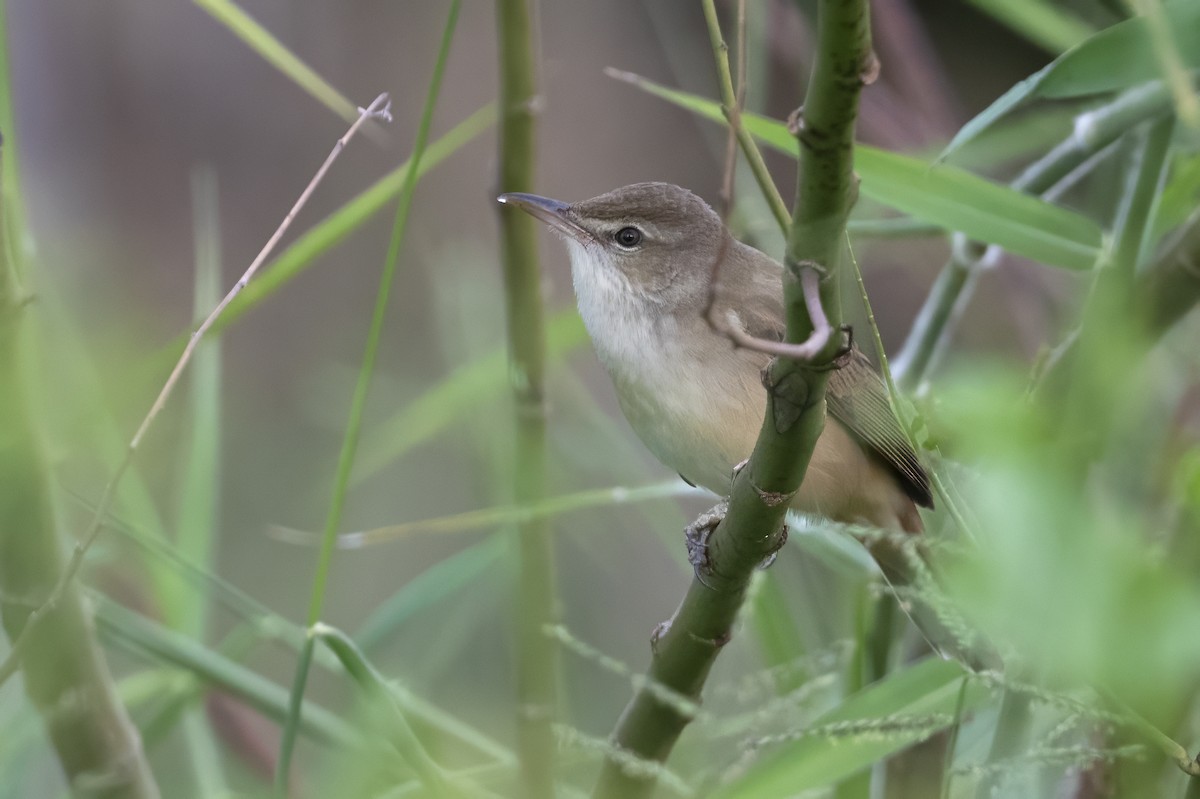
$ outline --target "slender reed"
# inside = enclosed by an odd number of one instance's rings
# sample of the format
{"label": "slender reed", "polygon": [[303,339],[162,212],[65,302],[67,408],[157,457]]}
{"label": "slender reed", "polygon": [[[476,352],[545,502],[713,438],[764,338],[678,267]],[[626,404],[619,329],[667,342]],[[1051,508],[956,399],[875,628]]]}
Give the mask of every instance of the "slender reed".
{"label": "slender reed", "polygon": [[322,613],[329,573],[361,429],[363,414],[378,352],[386,310],[420,170],[420,161],[426,146],[434,108],[440,92],[441,83],[460,8],[460,0],[452,0],[412,151],[411,161],[399,199],[389,247],[376,296],[375,304],[336,469],[330,503],[318,556],[307,616],[308,635],[299,656],[290,694],[288,717],[283,730],[275,777],[276,793],[286,795],[292,758],[309,671],[317,638],[314,631]]}
{"label": "slender reed", "polygon": [[[559,678],[557,647],[543,631],[558,622],[553,546],[547,519],[529,518],[517,524],[519,567],[517,586],[517,724],[520,767],[526,795],[535,799],[554,796],[554,733]],[[525,214],[501,213],[501,229],[511,381],[515,410],[514,499],[520,505],[538,504],[545,495],[545,332],[534,220]],[[527,192],[533,189],[535,155],[536,75],[532,0],[498,0],[496,7],[500,76],[500,165],[499,188],[500,192]]]}

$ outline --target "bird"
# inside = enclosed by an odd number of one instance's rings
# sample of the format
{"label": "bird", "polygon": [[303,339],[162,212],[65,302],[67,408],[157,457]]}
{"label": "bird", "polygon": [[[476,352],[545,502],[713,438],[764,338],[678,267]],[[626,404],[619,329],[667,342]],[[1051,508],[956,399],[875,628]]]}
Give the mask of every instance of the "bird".
{"label": "bird", "polygon": [[[767,397],[760,375],[772,356],[734,343],[708,319],[724,319],[749,336],[782,342],[786,327],[781,263],[733,237],[715,210],[694,192],[670,183],[646,182],[624,186],[584,201],[568,203],[528,193],[506,193],[497,199],[529,213],[559,235],[568,247],[576,303],[597,355],[612,380],[620,408],[635,433],[657,459],[689,483],[726,496],[734,467],[750,456],[763,423]],[[933,508],[930,479],[893,410],[882,378],[859,348],[852,346],[828,380],[825,401],[828,416],[791,509],[841,522],[915,534],[923,531],[919,507]],[[713,263],[720,257],[720,278],[713,292]]]}

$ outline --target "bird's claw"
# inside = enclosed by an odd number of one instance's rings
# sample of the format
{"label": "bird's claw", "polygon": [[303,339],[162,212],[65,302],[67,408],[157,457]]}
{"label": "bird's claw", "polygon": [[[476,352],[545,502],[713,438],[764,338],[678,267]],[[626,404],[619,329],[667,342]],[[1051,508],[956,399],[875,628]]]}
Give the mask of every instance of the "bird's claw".
{"label": "bird's claw", "polygon": [[733,466],[731,474],[731,494],[732,492],[732,486],[738,476],[741,472],[749,463],[749,459],[744,459]]}
{"label": "bird's claw", "polygon": [[685,528],[685,539],[689,564],[693,566],[696,577],[704,586],[711,587],[705,578],[711,566],[708,551],[708,542],[712,533],[725,517],[728,507],[727,502],[722,502],[700,516]]}

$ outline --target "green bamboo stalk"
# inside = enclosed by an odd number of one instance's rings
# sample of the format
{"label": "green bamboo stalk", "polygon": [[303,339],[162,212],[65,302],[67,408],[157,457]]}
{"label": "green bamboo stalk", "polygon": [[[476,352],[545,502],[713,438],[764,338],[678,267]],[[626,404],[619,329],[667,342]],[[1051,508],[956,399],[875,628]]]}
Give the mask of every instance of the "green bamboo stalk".
{"label": "green bamboo stalk", "polygon": [[[187,443],[181,458],[181,489],[176,536],[181,555],[204,570],[211,570],[219,500],[221,350],[217,340],[208,340],[197,348],[189,390],[190,420]],[[193,169],[192,184],[195,269],[194,315],[201,316],[221,299],[220,238],[216,174],[209,166]],[[208,722],[202,701],[189,706],[183,719],[183,731],[199,795],[207,798],[227,791],[215,734]],[[207,626],[209,596],[202,582],[188,597],[186,581],[177,576],[170,585],[177,586],[166,613],[173,626],[203,641]]]}
{"label": "green bamboo stalk", "polygon": [[[676,614],[655,633],[649,679],[697,701],[717,655],[728,640],[754,570],[783,544],[786,503],[800,484],[824,422],[824,391],[828,373],[794,361],[775,359],[764,378],[769,386],[764,426],[749,462],[736,476],[724,519],[709,536],[705,556]],[[852,159],[859,92],[874,70],[866,0],[821,0],[818,6],[817,53],[802,116],[796,129],[801,151],[796,202],[789,229],[784,286],[787,315],[787,342],[803,342],[813,330],[799,279],[802,268],[821,272],[820,295],[829,324],[836,330],[841,320],[836,286],[847,218],[855,196]],[[653,769],[627,769],[629,757],[663,763],[692,716],[662,702],[653,693],[644,689],[636,693],[618,723],[594,795],[598,797],[647,797],[654,789]],[[829,363],[841,343],[832,335],[817,363]]]}
{"label": "green bamboo stalk", "polygon": [[[556,747],[552,726],[557,715],[559,684],[558,649],[543,631],[559,619],[551,529],[545,518],[529,518],[517,524],[519,571],[517,590],[517,748],[525,794],[533,799],[554,797],[554,758]],[[546,342],[536,231],[532,217],[504,212],[500,216],[511,383],[515,409],[514,497],[517,505],[539,504],[545,493],[545,434],[546,418],[544,393]],[[532,16],[534,0],[497,0],[496,9],[500,71],[499,192],[527,192],[533,189],[535,157],[536,51]]]}
{"label": "green bamboo stalk", "polygon": [[338,531],[362,426],[363,414],[376,360],[391,289],[419,175],[420,162],[427,144],[431,124],[462,0],[452,0],[421,116],[411,157],[399,199],[389,247],[376,296],[376,300],[335,473],[334,483],[315,572],[307,617],[310,632],[300,653],[292,685],[288,716],[282,736],[275,778],[276,793],[286,794],[294,745],[315,644],[312,630],[320,620]]}
{"label": "green bamboo stalk", "polygon": [[49,474],[29,396],[29,346],[24,321],[27,307],[10,255],[7,220],[0,218],[0,484],[5,487],[0,493],[0,620],[11,641],[25,640],[23,649],[0,666],[0,670],[21,668],[27,695],[41,716],[73,793],[98,799],[157,799],[159,792],[147,762],[138,735],[117,695],[78,585],[63,585],[68,566],[56,516]]}

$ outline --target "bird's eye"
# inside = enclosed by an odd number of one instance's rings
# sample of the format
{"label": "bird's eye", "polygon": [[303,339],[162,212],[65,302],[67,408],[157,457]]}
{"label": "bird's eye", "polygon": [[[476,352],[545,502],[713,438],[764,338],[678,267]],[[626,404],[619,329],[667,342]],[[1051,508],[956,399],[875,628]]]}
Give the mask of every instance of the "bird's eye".
{"label": "bird's eye", "polygon": [[627,248],[632,248],[637,246],[642,241],[643,235],[641,231],[635,227],[625,227],[616,232],[614,237],[616,242],[621,246]]}

